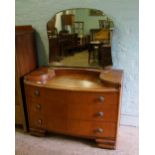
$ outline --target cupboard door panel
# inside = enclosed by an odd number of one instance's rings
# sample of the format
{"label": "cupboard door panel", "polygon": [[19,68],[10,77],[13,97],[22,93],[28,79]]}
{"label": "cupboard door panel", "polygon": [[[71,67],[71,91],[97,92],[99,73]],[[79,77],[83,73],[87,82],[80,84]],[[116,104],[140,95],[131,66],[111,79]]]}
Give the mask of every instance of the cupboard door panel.
{"label": "cupboard door panel", "polygon": [[15,110],[15,124],[20,125],[22,125],[25,131],[27,130],[25,115],[24,109],[25,107],[25,94],[23,88],[24,83],[23,82],[23,77],[27,74],[36,69],[37,65],[36,51],[35,46],[34,29],[30,25],[28,26],[16,26],[15,29],[15,63],[16,67],[15,72],[16,72],[15,75],[16,82],[15,83],[15,105],[16,103]]}

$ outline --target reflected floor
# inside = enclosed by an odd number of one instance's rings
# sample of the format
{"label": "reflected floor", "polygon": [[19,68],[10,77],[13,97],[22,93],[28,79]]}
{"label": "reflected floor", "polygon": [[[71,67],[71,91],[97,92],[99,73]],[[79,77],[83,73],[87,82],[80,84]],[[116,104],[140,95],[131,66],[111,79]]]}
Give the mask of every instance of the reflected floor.
{"label": "reflected floor", "polygon": [[88,60],[88,50],[85,50],[77,53],[76,51],[74,55],[64,57],[61,61],[57,62],[53,62],[52,65],[61,66],[76,66],[80,67],[78,66],[83,67],[99,67],[98,62],[98,60],[92,60],[91,58],[90,63],[89,65]]}

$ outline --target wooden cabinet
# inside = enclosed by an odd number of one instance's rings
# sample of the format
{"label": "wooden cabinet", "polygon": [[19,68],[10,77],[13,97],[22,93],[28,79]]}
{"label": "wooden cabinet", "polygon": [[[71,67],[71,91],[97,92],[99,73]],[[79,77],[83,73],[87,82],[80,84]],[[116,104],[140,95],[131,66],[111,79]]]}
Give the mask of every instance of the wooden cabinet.
{"label": "wooden cabinet", "polygon": [[24,96],[23,79],[24,75],[25,75],[36,69],[37,65],[36,55],[35,42],[34,29],[31,27],[33,26],[16,26],[15,29],[15,61],[16,67],[15,80],[15,123],[18,125],[22,125],[22,126],[26,131],[26,123],[24,109],[25,111],[24,102]]}
{"label": "wooden cabinet", "polygon": [[77,34],[73,33],[75,34],[64,34],[63,36],[63,34],[56,36],[58,37],[53,37],[49,35],[49,61],[50,63],[53,62],[61,60],[64,56],[70,55],[72,52],[70,51],[74,51],[78,45],[78,39]]}
{"label": "wooden cabinet", "polygon": [[111,45],[106,45],[102,44],[104,45],[100,46],[99,51],[99,65],[103,67],[108,66],[112,66],[113,65],[111,51]]}
{"label": "wooden cabinet", "polygon": [[46,68],[41,68],[25,76],[25,81],[26,103],[28,111],[28,118],[29,122],[30,132],[35,135],[42,135],[46,132],[54,132],[74,136],[82,137],[90,139],[94,139],[99,147],[114,149],[116,146],[118,126],[119,122],[120,100],[121,95],[122,75],[122,70],[100,70],[78,69],[54,68],[56,69]]}
{"label": "wooden cabinet", "polygon": [[73,25],[74,21],[74,17],[75,18],[73,14],[63,14],[65,15],[61,15],[61,17],[62,27],[68,25]]}

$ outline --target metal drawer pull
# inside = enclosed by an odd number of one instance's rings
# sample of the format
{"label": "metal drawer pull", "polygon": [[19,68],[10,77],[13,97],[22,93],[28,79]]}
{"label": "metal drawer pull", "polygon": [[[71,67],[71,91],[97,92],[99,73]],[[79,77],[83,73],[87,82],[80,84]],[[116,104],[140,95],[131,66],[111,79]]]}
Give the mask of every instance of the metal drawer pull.
{"label": "metal drawer pull", "polygon": [[36,107],[36,109],[40,110],[41,109],[41,105],[39,104],[37,104]]}
{"label": "metal drawer pull", "polygon": [[39,122],[37,123],[41,125],[42,124],[42,120],[40,118],[37,122]]}
{"label": "metal drawer pull", "polygon": [[102,112],[98,112],[97,115],[101,117],[103,117],[104,113]]}
{"label": "metal drawer pull", "polygon": [[37,96],[40,96],[40,94],[39,90],[35,90],[34,94]]}
{"label": "metal drawer pull", "polygon": [[96,131],[98,133],[102,133],[103,131],[103,129],[101,128],[97,128]]}
{"label": "metal drawer pull", "polygon": [[99,99],[102,103],[104,101],[104,97],[103,96],[99,96]]}

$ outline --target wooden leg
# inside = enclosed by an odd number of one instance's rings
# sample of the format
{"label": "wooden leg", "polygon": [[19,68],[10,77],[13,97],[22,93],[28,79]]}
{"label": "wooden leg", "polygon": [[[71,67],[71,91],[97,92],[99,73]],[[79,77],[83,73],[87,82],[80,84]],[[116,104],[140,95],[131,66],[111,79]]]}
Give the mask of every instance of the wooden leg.
{"label": "wooden leg", "polygon": [[45,136],[46,132],[46,131],[42,129],[30,128],[30,134],[36,136],[41,137]]}
{"label": "wooden leg", "polygon": [[98,147],[100,147],[106,149],[116,149],[116,144],[115,140],[107,139],[97,138],[99,139],[95,139],[96,142]]}

